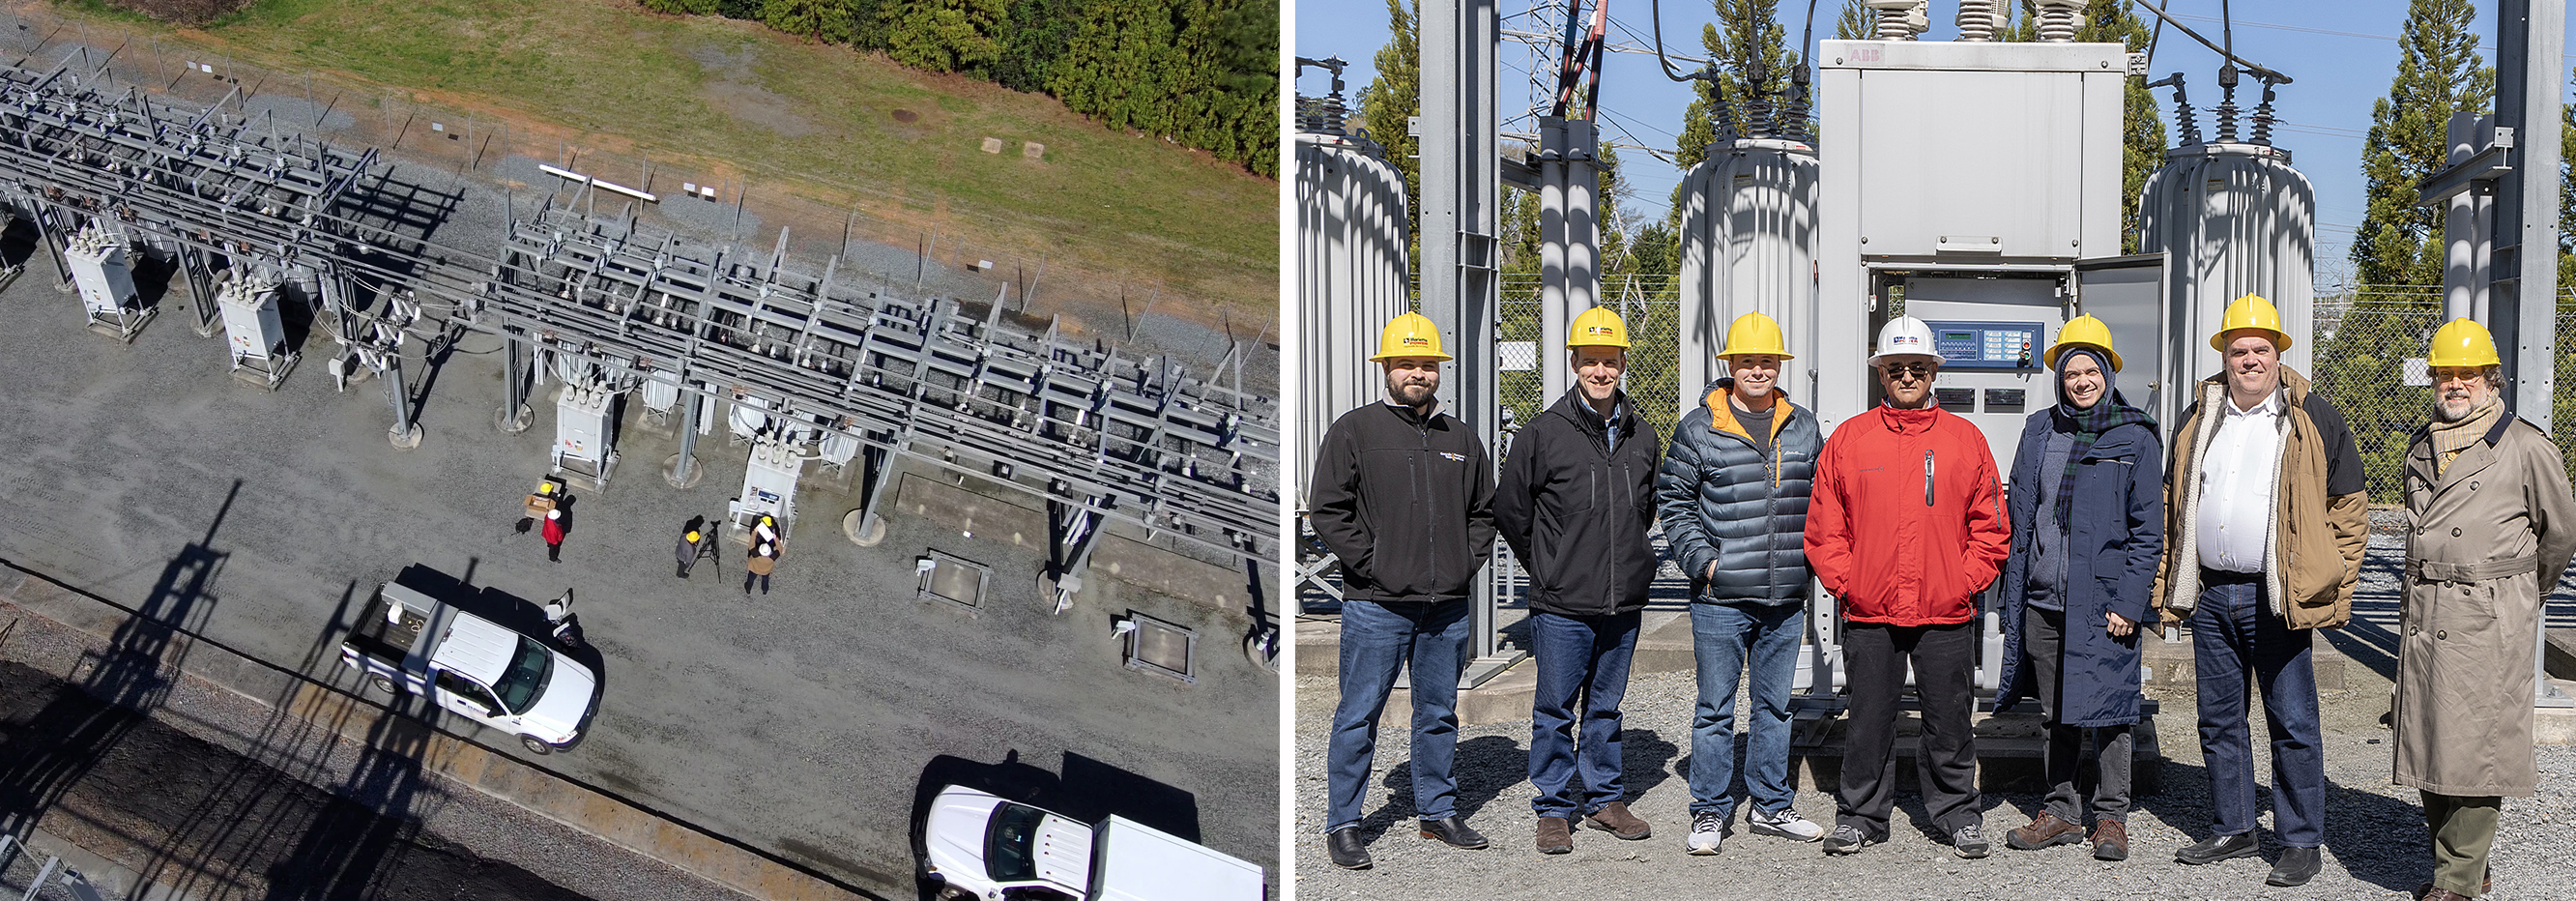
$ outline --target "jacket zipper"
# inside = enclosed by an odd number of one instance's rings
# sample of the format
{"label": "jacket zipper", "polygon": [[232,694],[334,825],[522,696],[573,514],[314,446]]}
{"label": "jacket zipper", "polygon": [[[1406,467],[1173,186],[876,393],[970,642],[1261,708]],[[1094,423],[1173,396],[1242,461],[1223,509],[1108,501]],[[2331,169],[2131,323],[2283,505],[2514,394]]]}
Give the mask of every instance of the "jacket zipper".
{"label": "jacket zipper", "polygon": [[1924,502],[1927,507],[1935,506],[1935,459],[1933,450],[1927,449],[1924,454]]}

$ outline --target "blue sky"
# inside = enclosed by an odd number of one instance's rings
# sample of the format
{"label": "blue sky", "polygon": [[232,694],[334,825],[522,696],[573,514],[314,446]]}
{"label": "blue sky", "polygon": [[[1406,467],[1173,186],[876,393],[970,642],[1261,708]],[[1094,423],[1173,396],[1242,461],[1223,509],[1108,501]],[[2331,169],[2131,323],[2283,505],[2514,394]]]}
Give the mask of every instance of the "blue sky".
{"label": "blue sky", "polygon": [[[2373,102],[2386,93],[2400,55],[2396,41],[2407,7],[2405,0],[2335,0],[2331,2],[2270,2],[2239,0],[2230,4],[2236,54],[2292,76],[2294,83],[2280,89],[2277,110],[2284,123],[2274,143],[2292,151],[2295,165],[2315,185],[2319,209],[2318,287],[2322,291],[2341,281],[2352,232],[2365,210],[2360,161]],[[1668,81],[1651,55],[1611,53],[1602,69],[1601,101],[1606,139],[1671,150],[1691,95],[1687,86]],[[1348,61],[1346,99],[1352,99],[1375,76],[1370,60],[1388,38],[1385,0],[1291,0],[1291,47],[1297,56],[1316,58],[1338,55]],[[2205,129],[2210,127],[2206,108],[2217,101],[2218,55],[2168,28],[2155,51],[2154,74],[2184,71]],[[1661,217],[1682,171],[1643,152],[1621,148],[1623,167],[1637,191],[1628,208],[1645,216]],[[1706,0],[1677,0],[1663,8],[1662,28],[1670,53],[1699,55],[1698,33],[1715,18]],[[1528,105],[1528,48],[1507,40],[1502,50],[1502,108],[1507,116]],[[1612,42],[1652,47],[1649,3],[1618,2],[1611,5]],[[2165,9],[2214,41],[2219,39],[2220,0],[2170,0]],[[1932,29],[1924,39],[1953,38],[1956,0],[1932,3]],[[2473,27],[2482,35],[2482,56],[2492,65],[2494,3],[2480,3]],[[1816,39],[1828,39],[1842,0],[1816,0]],[[1780,0],[1780,13],[1792,43],[1798,39],[1806,9],[1795,0]],[[1312,70],[1296,81],[1300,94],[1319,95],[1327,91],[1329,75]],[[1508,32],[1533,0],[1498,0]],[[2158,103],[2170,119],[2170,91],[2157,90]],[[2250,107],[2260,93],[2240,89],[2239,104]]]}

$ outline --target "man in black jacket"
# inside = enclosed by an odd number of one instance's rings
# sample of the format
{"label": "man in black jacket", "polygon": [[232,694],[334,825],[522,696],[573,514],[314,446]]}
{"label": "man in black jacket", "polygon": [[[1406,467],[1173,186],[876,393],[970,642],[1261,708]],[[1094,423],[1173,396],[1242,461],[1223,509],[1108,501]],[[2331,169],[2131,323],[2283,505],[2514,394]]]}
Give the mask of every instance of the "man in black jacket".
{"label": "man in black jacket", "polygon": [[1410,662],[1413,727],[1411,766],[1420,836],[1463,848],[1484,848],[1488,841],[1465,824],[1456,809],[1456,783],[1451,771],[1458,722],[1454,711],[1456,687],[1470,656],[1472,581],[1491,554],[1494,532],[1491,459],[1473,430],[1435,407],[1440,363],[1446,361],[1435,325],[1418,313],[1405,313],[1387,324],[1373,360],[1386,371],[1387,398],[1341,415],[1324,436],[1309,493],[1309,524],[1341,563],[1344,595],[1339,651],[1340,697],[1328,743],[1327,845],[1335,865],[1358,870],[1372,865],[1359,832],[1379,719],[1399,671]]}
{"label": "man in black jacket", "polygon": [[[1630,406],[1620,386],[1629,342],[1623,322],[1609,309],[1596,307],[1575,318],[1566,345],[1576,385],[1516,436],[1505,461],[1495,504],[1495,519],[1505,540],[1530,573],[1530,639],[1538,668],[1528,772],[1536,793],[1536,848],[1547,855],[1570,852],[1572,820],[1628,840],[1645,839],[1652,830],[1624,804],[1619,715],[1648,588],[1658,564],[1648,534],[1655,516],[1653,481],[1661,453],[1657,434]],[[1577,694],[1581,696],[1579,749],[1575,734]]]}

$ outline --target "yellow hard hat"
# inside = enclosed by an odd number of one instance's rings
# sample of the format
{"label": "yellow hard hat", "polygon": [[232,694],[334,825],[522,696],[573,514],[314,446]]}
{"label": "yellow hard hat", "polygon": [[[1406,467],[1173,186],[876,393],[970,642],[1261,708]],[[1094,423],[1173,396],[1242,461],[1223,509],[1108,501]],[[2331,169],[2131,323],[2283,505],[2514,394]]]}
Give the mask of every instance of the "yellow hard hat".
{"label": "yellow hard hat", "polygon": [[701,533],[695,530],[691,530],[686,533],[685,538],[686,542],[694,543],[701,540]]}
{"label": "yellow hard hat", "polygon": [[1565,346],[1569,349],[1581,346],[1612,346],[1624,349],[1630,346],[1627,330],[1621,318],[1609,308],[1596,306],[1578,315],[1570,326]]}
{"label": "yellow hard hat", "polygon": [[542,482],[536,492],[542,494],[549,494],[553,491],[554,485],[550,482]]}
{"label": "yellow hard hat", "polygon": [[2460,317],[2440,327],[2432,338],[2428,363],[2431,367],[2480,367],[2500,365],[2501,361],[2489,330],[2475,321]]}
{"label": "yellow hard hat", "polygon": [[2057,366],[2062,351],[2074,347],[2087,346],[2099,349],[2107,356],[2114,373],[2122,368],[2121,358],[2112,346],[2112,337],[2106,323],[2093,316],[2085,315],[2072,320],[2062,327],[2055,342],[2044,352],[2044,362],[2053,368]]}
{"label": "yellow hard hat", "polygon": [[2249,294],[2236,299],[2225,309],[2219,329],[2210,338],[2211,346],[2223,354],[2228,351],[2226,334],[2237,329],[2254,329],[2269,332],[2276,351],[2285,352],[2291,347],[2292,341],[2288,334],[2282,330],[2279,313],[2273,304],[2259,295]]}
{"label": "yellow hard hat", "polygon": [[1715,355],[1726,359],[1742,355],[1771,355],[1786,360],[1795,358],[1785,350],[1785,342],[1781,328],[1773,319],[1759,312],[1752,312],[1737,317],[1728,328],[1724,348]]}
{"label": "yellow hard hat", "polygon": [[1442,350],[1441,339],[1437,328],[1428,317],[1411,311],[1393,318],[1382,330],[1378,351],[1368,359],[1373,362],[1397,358],[1421,357],[1446,361],[1454,358]]}

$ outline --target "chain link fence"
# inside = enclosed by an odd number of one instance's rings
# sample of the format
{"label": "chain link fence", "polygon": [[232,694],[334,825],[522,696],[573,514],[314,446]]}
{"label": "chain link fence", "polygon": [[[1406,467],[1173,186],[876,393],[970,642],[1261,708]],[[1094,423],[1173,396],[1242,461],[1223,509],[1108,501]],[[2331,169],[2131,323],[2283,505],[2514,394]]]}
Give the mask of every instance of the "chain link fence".
{"label": "chain link fence", "polygon": [[[1631,343],[1624,388],[1639,412],[1667,442],[1680,416],[1678,278],[1670,275],[1615,275],[1602,278],[1599,303],[1619,313],[1629,330]],[[1513,423],[1527,425],[1557,399],[1543,395],[1546,368],[1566,366],[1563,348],[1547,346],[1542,336],[1543,310],[1537,274],[1504,274],[1501,279],[1500,330],[1502,371],[1498,380],[1502,403]]]}
{"label": "chain link fence", "polygon": [[[2416,429],[2429,420],[2435,392],[2421,362],[2434,331],[2446,321],[2438,292],[2415,296],[2365,294],[2353,299],[2319,299],[2312,379],[2346,417],[2362,459],[2372,504],[2403,505],[2402,470],[2407,447]],[[2556,371],[2559,385],[2576,376],[2576,348],[2568,338],[2576,329],[2576,293],[2563,294],[2555,316],[2557,335]],[[2554,441],[2570,463],[2576,465],[2576,396],[2563,389],[2554,394],[2551,413]]]}

